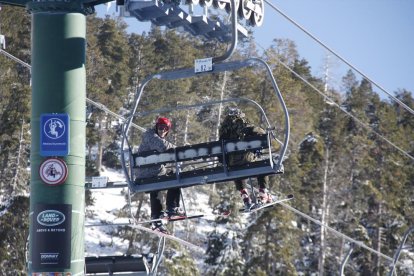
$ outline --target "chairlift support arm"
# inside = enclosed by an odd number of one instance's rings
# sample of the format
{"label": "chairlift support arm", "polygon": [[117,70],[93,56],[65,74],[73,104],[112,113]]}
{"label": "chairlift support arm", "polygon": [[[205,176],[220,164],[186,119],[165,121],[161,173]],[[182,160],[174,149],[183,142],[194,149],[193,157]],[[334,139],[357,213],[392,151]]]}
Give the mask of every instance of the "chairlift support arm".
{"label": "chairlift support arm", "polygon": [[410,233],[414,232],[414,226],[413,226],[409,228],[404,235],[403,240],[400,245],[398,249],[395,254],[393,262],[392,262],[389,274],[389,276],[393,276],[395,269],[395,267],[397,263],[402,250],[404,245],[406,242],[408,238],[409,234],[412,234]]}

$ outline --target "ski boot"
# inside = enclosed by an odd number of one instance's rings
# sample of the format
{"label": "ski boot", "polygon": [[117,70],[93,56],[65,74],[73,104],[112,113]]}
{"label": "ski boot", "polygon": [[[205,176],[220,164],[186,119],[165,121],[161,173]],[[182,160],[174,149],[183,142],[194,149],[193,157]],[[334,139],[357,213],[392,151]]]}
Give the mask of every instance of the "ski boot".
{"label": "ski boot", "polygon": [[251,210],[252,206],[252,204],[250,198],[246,189],[242,189],[241,191],[240,189],[240,193],[243,201],[244,206],[244,210],[245,212],[249,212]]}
{"label": "ski boot", "polygon": [[258,198],[257,198],[259,203],[263,205],[268,204],[272,202],[273,202],[273,200],[272,196],[268,191],[268,190],[264,188],[260,188],[259,191]]}
{"label": "ski boot", "polygon": [[167,212],[168,218],[169,219],[177,218],[181,218],[186,217],[186,214],[184,210],[183,210],[179,207],[174,207],[172,208],[168,208]]}
{"label": "ski boot", "polygon": [[164,225],[162,221],[155,221],[157,222],[153,222],[151,228],[154,231],[169,235],[170,234],[168,230],[165,225]]}

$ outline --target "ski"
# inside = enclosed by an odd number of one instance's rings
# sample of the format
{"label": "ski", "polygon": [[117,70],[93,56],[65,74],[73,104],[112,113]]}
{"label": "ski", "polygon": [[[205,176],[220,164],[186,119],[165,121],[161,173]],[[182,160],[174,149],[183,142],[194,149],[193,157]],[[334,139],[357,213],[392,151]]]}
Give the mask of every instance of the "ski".
{"label": "ski", "polygon": [[196,215],[182,216],[177,216],[170,218],[168,218],[169,223],[171,220],[171,222],[185,220],[191,219],[200,218],[204,217],[204,214],[200,214]]}
{"label": "ski", "polygon": [[134,225],[128,225],[128,227],[134,228],[140,230],[153,234],[157,235],[158,236],[167,238],[167,239],[175,241],[181,244],[194,251],[205,253],[203,248],[200,247],[189,242],[179,238],[173,235],[160,232],[161,231],[155,231],[149,228],[141,226],[141,225],[136,224]]}
{"label": "ski", "polygon": [[200,218],[204,217],[204,215],[203,214],[199,214],[197,215],[181,216],[177,216],[170,218],[167,217],[163,218],[153,219],[140,221],[134,222],[137,224],[147,224],[155,222],[162,222],[165,224],[169,222],[179,221],[191,219]]}
{"label": "ski", "polygon": [[169,222],[180,221],[184,220],[200,218],[209,219],[214,219],[219,217],[224,218],[228,217],[231,213],[231,211],[226,211],[219,214],[213,215],[207,215],[201,214],[185,216],[178,216],[180,217],[167,218],[169,217],[154,219],[137,221],[125,223],[106,223],[94,224],[84,225],[87,227],[93,227],[114,226],[127,226],[131,224],[149,224],[155,222],[160,222],[160,220],[163,224],[167,224]]}
{"label": "ski", "polygon": [[221,218],[221,219],[225,219],[229,217],[231,213],[231,210],[228,210],[217,213],[214,213],[210,215],[204,215],[202,218],[202,219],[207,220],[215,220]]}
{"label": "ski", "polygon": [[238,211],[245,213],[246,214],[250,214],[266,208],[268,208],[280,203],[292,200],[295,197],[291,194],[290,194],[285,197],[286,198],[279,199],[270,203],[262,205],[256,206],[257,207],[253,206],[250,210],[247,211],[243,208]]}

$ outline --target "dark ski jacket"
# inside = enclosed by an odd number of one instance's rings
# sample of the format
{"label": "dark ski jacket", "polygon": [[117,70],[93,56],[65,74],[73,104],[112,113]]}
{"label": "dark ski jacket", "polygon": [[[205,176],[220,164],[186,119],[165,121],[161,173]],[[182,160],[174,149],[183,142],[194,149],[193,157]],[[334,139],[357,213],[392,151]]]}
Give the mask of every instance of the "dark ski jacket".
{"label": "dark ski jacket", "polygon": [[[253,125],[245,118],[241,116],[227,115],[224,119],[219,131],[220,136],[220,140],[222,139],[226,140],[237,139],[243,140],[245,138],[259,134],[267,133],[261,128]],[[241,153],[228,153],[227,165],[232,166],[244,165],[255,160],[256,156],[253,152],[243,152]]]}

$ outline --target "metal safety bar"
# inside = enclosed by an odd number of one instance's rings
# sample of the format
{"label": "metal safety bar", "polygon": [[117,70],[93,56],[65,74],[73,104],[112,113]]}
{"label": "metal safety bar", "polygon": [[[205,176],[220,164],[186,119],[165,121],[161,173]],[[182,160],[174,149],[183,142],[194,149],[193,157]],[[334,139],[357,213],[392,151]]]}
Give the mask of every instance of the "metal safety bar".
{"label": "metal safety bar", "polygon": [[341,264],[340,273],[341,276],[344,276],[345,267],[348,261],[350,256],[352,253],[354,249],[355,244],[351,243],[350,246],[349,250],[347,254],[343,260]]}
{"label": "metal safety bar", "polygon": [[[212,72],[210,71],[199,73],[195,73],[193,68],[179,69],[171,71],[167,71],[151,75],[144,80],[138,90],[134,105],[132,111],[125,124],[123,130],[123,136],[121,144],[121,149],[125,149],[125,147],[128,143],[128,134],[129,130],[138,108],[139,103],[145,88],[150,81],[155,79],[160,80],[175,80],[188,78],[227,71],[233,71],[248,67],[252,67],[258,64],[264,66],[269,77],[272,83],[272,86],[277,97],[278,98],[283,110],[285,119],[285,133],[281,148],[278,155],[279,157],[276,161],[276,168],[281,168],[287,150],[290,134],[290,122],[287,108],[269,65],[264,60],[257,58],[251,58],[243,61],[237,61],[214,64]],[[128,169],[126,164],[125,155],[121,153],[121,161],[125,175],[130,187],[134,186],[134,181],[131,177],[132,173]]]}
{"label": "metal safety bar", "polygon": [[402,250],[408,238],[409,234],[412,234],[410,233],[414,232],[414,226],[408,229],[404,235],[403,239],[399,247],[394,256],[394,259],[391,265],[389,276],[393,276],[395,269],[395,267],[397,263]]}

